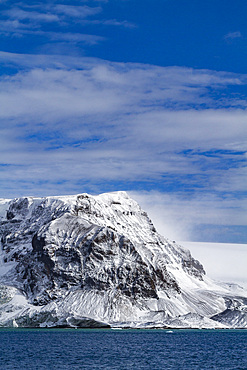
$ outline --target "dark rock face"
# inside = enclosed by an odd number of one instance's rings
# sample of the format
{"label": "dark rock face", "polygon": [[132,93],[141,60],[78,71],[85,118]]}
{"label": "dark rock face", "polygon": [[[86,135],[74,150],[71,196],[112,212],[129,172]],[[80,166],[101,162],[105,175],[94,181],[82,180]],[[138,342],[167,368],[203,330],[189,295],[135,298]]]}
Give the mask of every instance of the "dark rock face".
{"label": "dark rock face", "polygon": [[17,261],[27,254],[27,252],[32,250],[32,246],[31,242],[33,237],[42,226],[61,216],[68,208],[69,206],[58,200],[54,202],[50,202],[48,198],[41,199],[36,205],[34,200],[31,201],[27,198],[20,198],[12,200],[6,213],[6,220],[0,221],[0,227],[1,247],[6,253],[6,262],[13,261]]}
{"label": "dark rock face", "polygon": [[54,229],[55,220],[51,228],[47,224],[43,232],[34,235],[32,239],[32,251],[18,264],[17,269],[19,276],[24,280],[24,290],[33,304],[42,305],[58,297],[58,291],[61,295],[61,290],[65,292],[74,287],[87,290],[93,289],[98,291],[117,290],[122,294],[134,299],[143,298],[158,298],[157,288],[179,292],[179,288],[175,280],[170,277],[165,268],[156,270],[152,265],[148,266],[144,261],[130,240],[110,229],[89,225],[84,226],[74,215],[66,214],[59,219],[59,223],[64,225],[63,231],[64,236],[61,244],[61,239],[53,240],[50,229]]}
{"label": "dark rock face", "polygon": [[184,269],[189,275],[196,276],[198,279],[203,280],[203,276],[205,275],[205,271],[201,263],[190,256],[190,258],[185,260],[183,260],[183,264],[182,265]]}
{"label": "dark rock face", "polygon": [[20,199],[16,199],[11,203],[6,216],[7,220],[10,220],[16,217],[17,214],[20,219],[26,218],[25,217],[28,213],[28,209],[29,203],[27,198],[22,198]]}

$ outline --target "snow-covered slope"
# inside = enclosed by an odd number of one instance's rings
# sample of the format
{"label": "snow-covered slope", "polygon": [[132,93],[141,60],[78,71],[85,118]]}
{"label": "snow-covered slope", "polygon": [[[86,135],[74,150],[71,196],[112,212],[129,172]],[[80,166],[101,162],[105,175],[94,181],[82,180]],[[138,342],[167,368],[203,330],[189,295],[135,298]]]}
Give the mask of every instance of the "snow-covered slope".
{"label": "snow-covered slope", "polygon": [[86,194],[75,196],[36,198],[22,198],[11,200],[0,200],[1,245],[0,258],[0,326],[47,326],[98,327],[102,326],[135,327],[197,327],[202,328],[247,327],[247,293],[238,286],[217,283],[207,278],[202,265],[192,257],[189,251],[159,235],[145,212],[124,191],[93,196]]}

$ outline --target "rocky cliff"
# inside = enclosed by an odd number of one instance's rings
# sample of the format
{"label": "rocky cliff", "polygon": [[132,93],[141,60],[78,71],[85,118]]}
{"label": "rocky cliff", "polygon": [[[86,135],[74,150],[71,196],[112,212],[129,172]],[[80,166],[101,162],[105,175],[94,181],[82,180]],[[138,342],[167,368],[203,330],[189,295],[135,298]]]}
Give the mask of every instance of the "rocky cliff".
{"label": "rocky cliff", "polygon": [[106,327],[110,326],[129,327],[247,327],[247,296],[242,288],[223,284],[218,284],[207,278],[202,265],[192,257],[189,251],[159,235],[145,212],[124,191],[93,196],[86,194],[75,196],[36,198],[22,198],[11,200],[1,200],[1,210],[0,295],[0,325],[30,327],[45,326],[70,327]]}

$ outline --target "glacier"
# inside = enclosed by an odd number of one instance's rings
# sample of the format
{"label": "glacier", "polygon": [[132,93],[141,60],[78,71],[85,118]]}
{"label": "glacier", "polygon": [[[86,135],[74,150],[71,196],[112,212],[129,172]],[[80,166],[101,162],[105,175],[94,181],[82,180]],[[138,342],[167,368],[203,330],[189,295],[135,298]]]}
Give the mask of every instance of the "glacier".
{"label": "glacier", "polygon": [[216,282],[208,277],[201,263],[192,257],[190,252],[175,242],[167,239],[159,234],[145,211],[124,191],[100,194],[95,196],[87,194],[38,198],[30,197],[0,200],[0,234],[1,239],[0,256],[0,327],[42,327],[139,328],[247,328],[247,292],[239,285]]}

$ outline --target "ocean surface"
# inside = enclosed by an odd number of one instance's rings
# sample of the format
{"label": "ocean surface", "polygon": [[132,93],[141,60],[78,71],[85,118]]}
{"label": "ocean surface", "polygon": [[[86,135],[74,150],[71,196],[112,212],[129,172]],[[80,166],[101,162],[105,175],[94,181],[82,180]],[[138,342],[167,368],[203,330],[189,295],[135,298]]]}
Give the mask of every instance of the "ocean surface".
{"label": "ocean surface", "polygon": [[247,369],[247,330],[130,330],[92,329],[0,329],[0,369],[83,369],[181,369]]}

